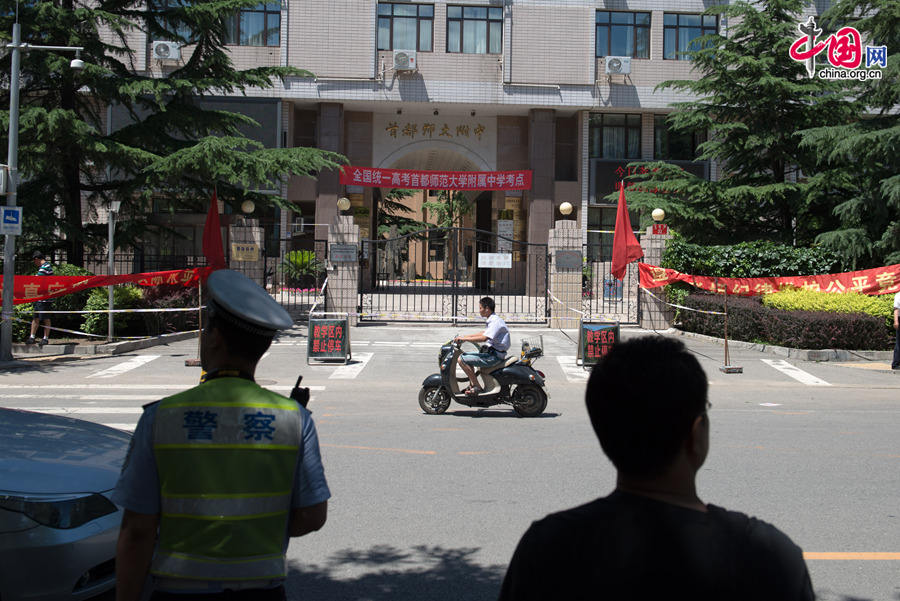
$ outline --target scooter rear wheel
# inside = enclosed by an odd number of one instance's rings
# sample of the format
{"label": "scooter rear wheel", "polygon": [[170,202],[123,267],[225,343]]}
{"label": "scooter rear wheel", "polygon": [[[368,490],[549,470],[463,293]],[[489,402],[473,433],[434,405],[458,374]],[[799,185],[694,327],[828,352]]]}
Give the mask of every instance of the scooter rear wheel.
{"label": "scooter rear wheel", "polygon": [[543,390],[538,386],[529,384],[523,384],[517,386],[513,394],[512,403],[513,408],[517,415],[521,417],[536,417],[542,414],[546,407],[547,403],[547,397]]}
{"label": "scooter rear wheel", "polygon": [[426,414],[435,415],[443,414],[448,408],[451,402],[451,398],[443,387],[424,387],[420,390],[418,398],[419,405]]}

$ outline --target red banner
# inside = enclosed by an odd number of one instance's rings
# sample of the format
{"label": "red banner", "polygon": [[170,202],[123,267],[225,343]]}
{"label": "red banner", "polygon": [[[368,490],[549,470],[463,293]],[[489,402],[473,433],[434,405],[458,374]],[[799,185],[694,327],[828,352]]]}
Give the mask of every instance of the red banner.
{"label": "red banner", "polygon": [[[30,303],[39,300],[53,298],[90,288],[119,284],[133,283],[141,286],[180,285],[187,287],[196,286],[198,282],[205,281],[212,270],[211,266],[191,269],[105,276],[16,276],[14,280],[14,304]],[[2,285],[2,276],[0,276],[0,285]]]}
{"label": "red banner", "polygon": [[507,190],[530,190],[532,182],[532,170],[510,171],[491,171],[487,172],[465,171],[460,172],[387,169],[353,166],[344,166],[339,180],[342,185],[413,189],[455,190],[462,191]]}
{"label": "red banner", "polygon": [[865,270],[835,274],[806,276],[749,278],[730,278],[687,275],[671,269],[662,268],[644,263],[639,263],[640,286],[644,288],[653,288],[677,282],[685,282],[698,288],[719,293],[744,296],[753,296],[776,292],[782,289],[801,289],[837,293],[856,292],[869,295],[880,295],[900,292],[900,264]]}

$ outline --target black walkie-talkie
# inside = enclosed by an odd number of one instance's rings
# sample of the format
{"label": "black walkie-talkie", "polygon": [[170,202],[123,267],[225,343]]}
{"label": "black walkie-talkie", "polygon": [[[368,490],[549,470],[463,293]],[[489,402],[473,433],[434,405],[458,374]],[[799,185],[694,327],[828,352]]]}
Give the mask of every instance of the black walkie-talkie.
{"label": "black walkie-talkie", "polygon": [[310,388],[302,387],[300,385],[304,376],[299,375],[295,385],[291,392],[290,397],[303,407],[306,408],[310,398]]}

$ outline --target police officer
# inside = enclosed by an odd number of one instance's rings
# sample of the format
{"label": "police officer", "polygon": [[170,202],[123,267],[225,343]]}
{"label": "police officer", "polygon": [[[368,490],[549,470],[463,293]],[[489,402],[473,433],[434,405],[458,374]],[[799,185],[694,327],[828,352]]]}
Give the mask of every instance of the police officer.
{"label": "police officer", "polygon": [[309,412],[295,401],[263,389],[253,381],[256,365],[278,331],[291,327],[289,314],[259,286],[234,270],[218,270],[209,275],[206,318],[201,337],[201,364],[207,375],[203,384],[145,407],[112,499],[125,509],[116,550],[117,601],[140,600],[149,569],[153,582],[153,600],[285,600],[286,550],[289,538],[319,530],[326,521],[329,492],[321,462],[316,430]]}

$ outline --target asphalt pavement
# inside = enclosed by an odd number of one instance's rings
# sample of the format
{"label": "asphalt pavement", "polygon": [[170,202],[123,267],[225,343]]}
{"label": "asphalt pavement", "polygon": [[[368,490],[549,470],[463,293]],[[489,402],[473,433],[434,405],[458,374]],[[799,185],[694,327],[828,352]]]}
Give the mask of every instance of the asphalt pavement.
{"label": "asphalt pavement", "polygon": [[[332,496],[326,527],[290,544],[289,599],[457,601],[496,598],[505,568],[519,538],[533,519],[607,494],[614,486],[614,472],[593,436],[582,401],[588,372],[575,364],[577,332],[511,326],[514,349],[523,337],[543,336],[545,355],[535,366],[546,373],[550,400],[543,417],[518,419],[509,408],[472,409],[455,404],[442,416],[424,415],[416,397],[424,377],[437,371],[438,347],[454,335],[478,330],[472,326],[360,326],[351,329],[351,359],[348,365],[306,365],[307,331],[298,327],[279,338],[258,366],[257,381],[286,395],[300,372],[312,390],[311,401]],[[724,348],[713,340],[683,337],[709,375],[712,431],[711,454],[698,479],[701,499],[775,523],[805,550],[816,593],[821,600],[900,600],[900,444],[896,435],[900,421],[900,377],[882,360],[816,363],[732,344],[729,365],[742,367],[743,374],[723,374]],[[184,363],[196,355],[196,340],[186,340],[112,356],[21,362],[6,367],[0,376],[3,405],[66,414],[128,430],[135,426],[143,404],[195,385],[201,371]],[[662,393],[679,383],[659,381],[650,372],[633,386]],[[625,328],[622,337],[660,334]]]}

